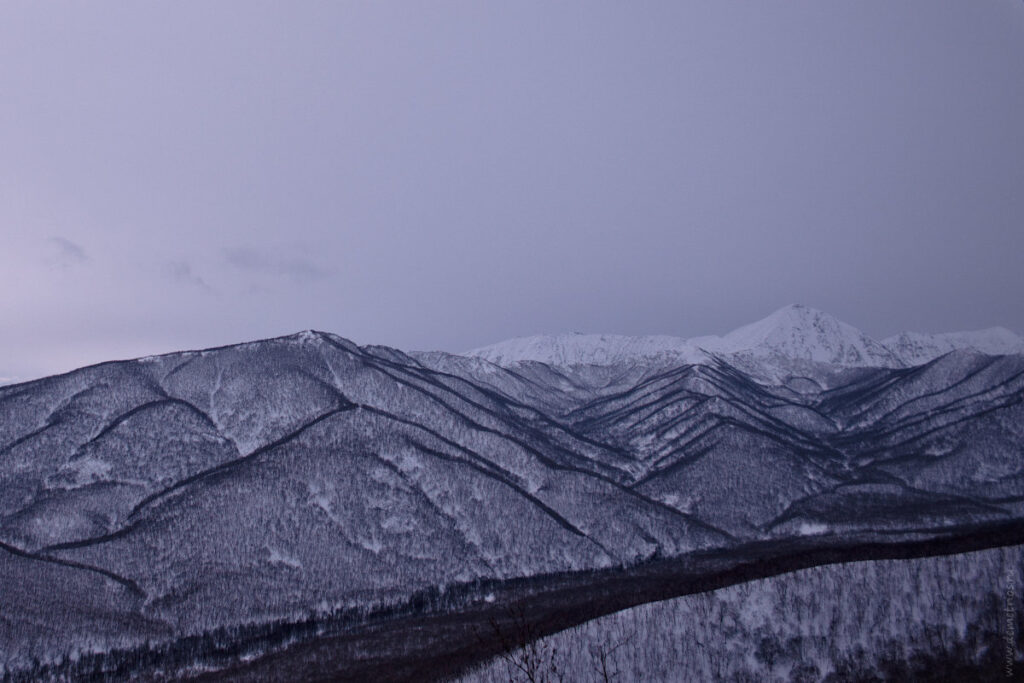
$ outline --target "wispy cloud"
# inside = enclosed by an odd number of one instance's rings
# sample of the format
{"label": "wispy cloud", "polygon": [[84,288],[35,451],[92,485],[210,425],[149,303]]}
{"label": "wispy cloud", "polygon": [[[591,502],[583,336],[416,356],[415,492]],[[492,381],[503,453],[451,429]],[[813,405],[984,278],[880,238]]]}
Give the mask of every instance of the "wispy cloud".
{"label": "wispy cloud", "polygon": [[225,263],[241,271],[287,278],[297,282],[307,282],[320,280],[328,275],[328,271],[315,264],[311,260],[301,257],[279,257],[251,247],[243,247],[226,248],[223,253]]}
{"label": "wispy cloud", "polygon": [[211,292],[213,291],[209,284],[200,276],[194,272],[192,265],[186,261],[172,261],[164,264],[164,275],[173,282],[184,285],[198,288],[206,292]]}
{"label": "wispy cloud", "polygon": [[57,265],[66,268],[82,264],[89,261],[89,257],[83,247],[77,243],[69,239],[58,236],[52,236],[49,239]]}

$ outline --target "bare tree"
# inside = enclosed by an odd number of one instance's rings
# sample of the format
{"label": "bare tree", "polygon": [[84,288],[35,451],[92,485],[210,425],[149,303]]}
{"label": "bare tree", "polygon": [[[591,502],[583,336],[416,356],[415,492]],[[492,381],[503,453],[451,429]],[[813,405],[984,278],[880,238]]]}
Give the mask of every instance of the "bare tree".
{"label": "bare tree", "polygon": [[[522,605],[515,605],[508,608],[504,618],[491,617],[488,621],[490,630],[486,638],[478,635],[480,642],[490,647],[497,643],[499,650],[498,658],[505,663],[509,683],[561,683],[572,678],[570,672],[566,671],[564,658],[552,639],[547,639],[539,621],[529,619]],[[635,636],[635,632],[631,632],[613,644],[597,643],[589,645],[587,649],[594,672],[606,683],[618,680],[621,674],[614,657],[615,652],[631,643]]]}
{"label": "bare tree", "polygon": [[618,678],[620,673],[617,666],[613,666],[612,655],[618,650],[630,642],[635,637],[635,632],[632,632],[610,647],[603,643],[591,644],[588,649],[590,655],[593,660],[595,672],[600,676],[603,683],[609,683]]}
{"label": "bare tree", "polygon": [[508,608],[506,623],[502,624],[494,616],[489,619],[492,634],[500,648],[499,658],[506,663],[510,683],[524,680],[530,683],[564,683],[566,673],[559,667],[560,659],[557,647],[542,638],[542,631],[537,623],[528,619],[524,609],[520,606],[514,605]]}

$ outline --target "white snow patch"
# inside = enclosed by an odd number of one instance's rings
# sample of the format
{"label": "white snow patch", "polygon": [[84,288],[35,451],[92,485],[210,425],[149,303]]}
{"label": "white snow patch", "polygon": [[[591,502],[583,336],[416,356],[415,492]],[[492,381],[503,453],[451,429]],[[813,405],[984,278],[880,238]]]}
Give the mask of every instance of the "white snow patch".
{"label": "white snow patch", "polygon": [[283,565],[294,569],[298,569],[302,567],[302,563],[293,557],[288,555],[277,549],[266,545],[266,547],[269,553],[269,563],[276,565]]}
{"label": "white snow patch", "polygon": [[307,488],[310,495],[309,502],[323,510],[334,523],[342,525],[342,521],[338,519],[333,510],[333,499],[335,491],[333,487],[323,482],[316,481],[307,483]]}
{"label": "white snow patch", "polygon": [[87,456],[78,459],[66,465],[64,469],[73,476],[77,485],[81,485],[95,481],[104,480],[112,469],[112,465],[105,461],[94,457]]}

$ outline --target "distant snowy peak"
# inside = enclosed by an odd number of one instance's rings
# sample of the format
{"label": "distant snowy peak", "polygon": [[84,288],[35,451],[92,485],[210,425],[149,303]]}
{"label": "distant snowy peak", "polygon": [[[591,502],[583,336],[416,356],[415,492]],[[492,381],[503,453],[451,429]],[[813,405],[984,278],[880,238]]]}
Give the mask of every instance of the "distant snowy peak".
{"label": "distant snowy peak", "polygon": [[580,334],[544,335],[512,339],[468,352],[464,355],[479,357],[500,365],[508,365],[523,361],[535,361],[562,366],[589,364],[604,365],[653,360],[692,362],[706,361],[710,355],[801,360],[845,366],[871,366],[896,367],[904,365],[891,350],[856,329],[820,311],[801,305],[793,305],[782,309],[757,322],[740,328],[722,337],[710,336],[689,339],[667,336],[584,335]]}
{"label": "distant snowy peak", "polygon": [[541,335],[511,339],[462,354],[505,366],[528,360],[559,366],[590,365],[614,365],[633,362],[672,362],[695,363],[706,361],[713,355],[785,369],[788,361],[812,362],[842,367],[902,367],[922,364],[953,350],[999,355],[1024,353],[1024,339],[1005,328],[997,327],[979,331],[939,334],[903,333],[880,342],[830,315],[810,307],[798,304],[785,307],[756,322],[739,328],[723,336],[709,336],[686,339],[669,336],[632,336],[601,334],[575,334]]}
{"label": "distant snowy peak", "polygon": [[1024,339],[1004,327],[995,327],[975,331],[933,334],[910,332],[905,332],[885,339],[881,342],[908,365],[916,365],[928,362],[938,357],[955,350],[972,351],[990,355],[1024,354]]}
{"label": "distant snowy peak", "polygon": [[738,354],[764,358],[776,357],[851,367],[897,367],[904,364],[892,351],[859,330],[825,313],[803,305],[792,305],[781,309],[761,320],[734,330],[723,337],[707,337],[690,340],[694,344],[717,354]]}
{"label": "distant snowy peak", "polygon": [[613,365],[640,359],[685,362],[696,362],[707,359],[708,355],[684,339],[670,336],[632,336],[601,334],[562,334],[558,335],[540,335],[516,338],[468,351],[464,355],[481,358],[499,365],[506,366],[517,362],[532,361],[561,366],[586,365]]}

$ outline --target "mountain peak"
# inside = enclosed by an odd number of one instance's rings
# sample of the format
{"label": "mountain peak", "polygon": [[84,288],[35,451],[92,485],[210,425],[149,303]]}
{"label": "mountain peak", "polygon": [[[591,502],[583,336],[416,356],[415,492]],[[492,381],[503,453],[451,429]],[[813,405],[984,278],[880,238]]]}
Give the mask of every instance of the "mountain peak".
{"label": "mountain peak", "polygon": [[825,327],[836,328],[845,324],[833,316],[817,309],[801,304],[793,304],[783,307],[766,316],[760,320],[737,329],[725,336],[735,335],[740,329],[759,327],[763,328],[790,329],[795,328],[806,329]]}
{"label": "mountain peak", "polygon": [[773,313],[772,315],[776,315],[782,313],[817,314],[824,314],[823,312],[805,304],[799,303],[793,303],[782,307]]}
{"label": "mountain peak", "polygon": [[832,321],[836,323],[844,324],[833,316],[820,310],[804,304],[796,303],[781,307],[758,322],[770,321],[779,325],[804,325],[813,324],[817,321]]}
{"label": "mountain peak", "polygon": [[970,332],[931,334],[907,332],[879,341],[831,315],[813,307],[797,303],[780,308],[762,319],[721,336],[709,336],[686,339],[669,336],[635,336],[570,333],[516,338],[470,351],[463,355],[478,357],[503,366],[523,361],[534,361],[563,366],[588,364],[606,365],[664,360],[688,363],[701,362],[710,354],[762,361],[779,361],[784,369],[790,360],[815,362],[845,367],[900,367],[920,364],[956,349],[991,355],[1024,354],[1024,339],[1006,328],[996,327]]}
{"label": "mountain peak", "polygon": [[739,354],[760,357],[783,357],[791,359],[848,366],[898,366],[902,364],[891,351],[856,328],[826,313],[802,304],[793,304],[780,309],[758,321],[739,328],[719,338],[712,337],[700,340],[701,347],[716,353]]}

